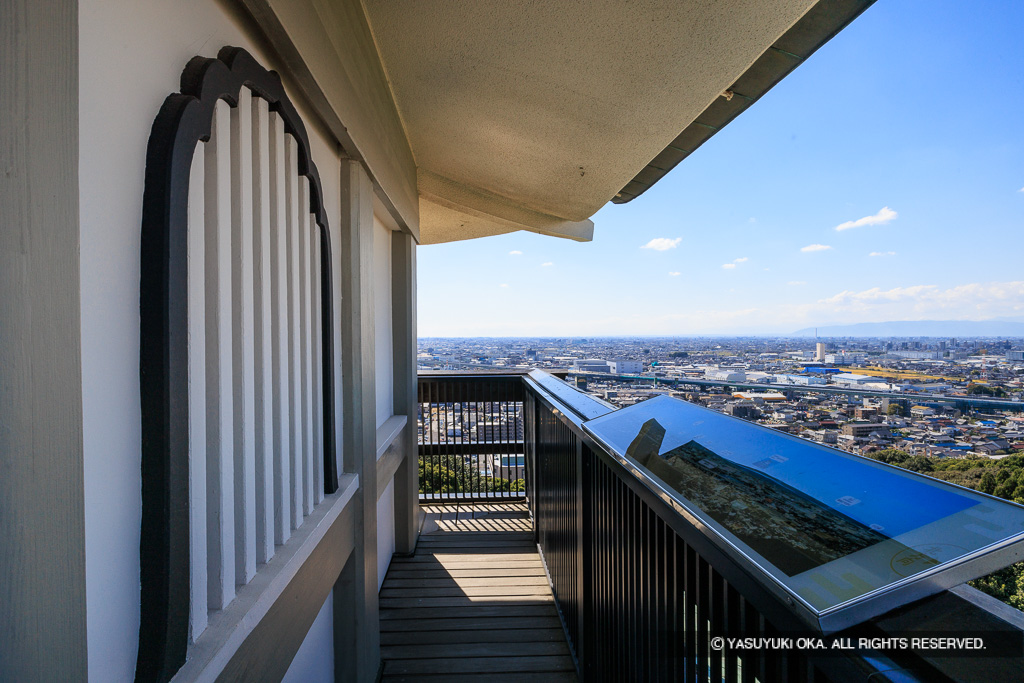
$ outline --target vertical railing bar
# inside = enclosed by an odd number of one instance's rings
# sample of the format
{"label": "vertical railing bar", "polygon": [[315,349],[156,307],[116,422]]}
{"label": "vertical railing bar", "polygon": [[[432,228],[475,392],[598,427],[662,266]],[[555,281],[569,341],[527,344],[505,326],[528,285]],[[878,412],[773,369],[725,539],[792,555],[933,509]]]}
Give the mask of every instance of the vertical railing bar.
{"label": "vertical railing bar", "polygon": [[667,572],[665,566],[665,547],[667,540],[666,525],[655,515],[655,561],[656,577],[654,581],[655,595],[653,603],[655,607],[654,640],[655,677],[657,681],[667,680],[668,676],[666,664],[666,649],[664,645],[664,629],[665,606],[667,599]]}
{"label": "vertical railing bar", "polygon": [[434,467],[435,456],[434,449],[434,444],[437,438],[439,427],[437,423],[438,417],[436,403],[436,382],[430,382],[427,386],[428,411],[429,429],[425,435],[427,446],[425,457],[425,461],[431,468],[432,490],[430,496],[432,501],[436,501],[438,492],[438,479],[440,476],[439,468]]}
{"label": "vertical railing bar", "polygon": [[[471,448],[476,444],[477,440],[473,432],[469,431],[472,406],[472,401],[478,391],[480,391],[480,383],[476,382],[469,382],[466,387],[464,394],[466,399],[462,404],[462,423],[463,435],[467,438]],[[479,448],[473,448],[470,458],[475,458],[475,462],[472,470],[475,474],[475,496],[479,498],[481,493],[481,487],[483,478],[480,473],[480,457]]]}
{"label": "vertical railing bar", "polygon": [[[467,382],[465,389],[465,397],[466,399],[462,405],[463,409],[463,434],[465,435],[470,422],[470,418],[473,402],[477,396],[481,386],[480,382]],[[481,457],[480,452],[481,449],[477,446],[470,455],[471,460],[476,459],[472,466],[472,471],[475,475],[474,486],[474,496],[479,498],[484,477],[481,473],[480,464]],[[479,443],[479,437],[475,432],[471,432],[470,443],[475,445]]]}
{"label": "vertical railing bar", "polygon": [[442,418],[440,400],[440,382],[432,382],[430,387],[431,415],[432,424],[429,451],[431,464],[435,465],[433,498],[435,502],[441,499],[442,488],[447,480],[444,476],[441,468],[440,447],[442,424]]}
{"label": "vertical railing bar", "polygon": [[[460,398],[459,410],[460,414],[460,433],[462,438],[464,457],[468,459],[469,463],[467,470],[469,474],[469,493],[471,498],[475,499],[479,498],[480,477],[479,470],[479,448],[473,448],[477,441],[468,428],[470,422],[469,418],[473,398],[479,386],[479,382],[472,381],[468,378],[463,378],[460,383],[460,390],[458,394]],[[468,445],[469,449],[464,448]]]}
{"label": "vertical railing bar", "polygon": [[[733,637],[738,635],[738,626],[740,611],[739,592],[730,584],[724,581],[726,588],[726,600],[725,619],[718,635],[726,637]],[[726,655],[726,667],[724,679],[725,683],[737,683],[738,675],[737,667],[738,658],[733,650],[729,650]]]}
{"label": "vertical railing bar", "polygon": [[660,520],[653,509],[649,507],[649,519],[650,527],[649,536],[651,544],[649,563],[649,580],[651,588],[651,593],[648,599],[650,650],[651,662],[650,667],[652,680],[660,680],[660,671],[661,651],[659,639],[661,634],[660,623],[660,616],[663,594],[662,577],[660,557],[661,531]]}
{"label": "vertical railing bar", "polygon": [[636,550],[633,543],[636,537],[636,521],[634,517],[636,508],[636,496],[627,487],[626,525],[626,610],[629,627],[628,637],[630,646],[629,667],[628,671],[630,679],[634,681],[640,680],[636,665],[636,654],[637,648],[636,635],[637,631],[636,616]]}
{"label": "vertical railing bar", "polygon": [[648,628],[649,616],[647,608],[650,588],[648,575],[649,569],[648,544],[647,533],[648,529],[647,506],[638,495],[637,536],[637,602],[635,607],[637,612],[637,638],[639,646],[637,650],[640,655],[639,670],[643,680],[650,680],[649,665],[650,661]]}
{"label": "vertical railing bar", "polygon": [[459,451],[460,470],[463,475],[462,493],[461,499],[472,499],[471,462],[471,457],[465,454],[463,447],[462,417],[461,413],[462,409],[461,397],[462,397],[463,382],[457,379],[449,385],[452,407],[453,435],[453,444],[460,446]]}
{"label": "vertical railing bar", "polygon": [[428,385],[419,379],[417,389],[417,464],[419,468],[419,485],[420,489],[419,494],[421,498],[428,499],[428,492],[431,488],[428,478],[428,468],[425,466],[424,455],[427,430],[425,410],[423,399]]}
{"label": "vertical railing bar", "polygon": [[[499,421],[499,425],[501,445],[502,456],[507,458],[509,454],[507,427],[508,427],[507,403],[506,396],[502,395],[501,398],[503,399],[500,404],[500,409],[501,413]],[[503,487],[499,481],[495,485],[500,489]]]}
{"label": "vertical railing bar", "polygon": [[680,562],[680,555],[683,551],[682,541],[673,533],[671,537],[672,545],[670,569],[671,569],[673,602],[671,611],[670,648],[672,665],[671,670],[672,676],[671,680],[682,680],[684,676],[684,669],[682,665],[685,649],[684,644],[681,640],[682,630],[682,623],[679,617],[685,608],[681,598],[684,582],[680,582],[680,575],[685,563]]}
{"label": "vertical railing bar", "polygon": [[653,538],[654,526],[654,511],[644,504],[644,531],[642,539],[645,545],[644,560],[643,603],[644,631],[646,641],[644,645],[647,655],[647,665],[646,670],[647,680],[652,680],[656,675],[657,652],[655,640],[657,636],[656,630],[652,628],[656,619],[655,610],[657,603],[655,599],[657,592],[657,583],[654,578],[656,572],[654,561],[657,551],[657,541]]}
{"label": "vertical railing bar", "polygon": [[434,489],[433,474],[429,465],[429,444],[431,440],[432,418],[430,407],[430,395],[431,387],[430,383],[420,380],[418,388],[418,398],[420,402],[420,419],[422,426],[419,437],[419,460],[421,468],[421,488],[424,499],[430,502]]}
{"label": "vertical railing bar", "polygon": [[[713,567],[709,567],[710,593],[711,600],[710,611],[710,635],[723,635],[723,626],[725,610],[724,599],[725,586],[723,578]],[[724,661],[721,649],[712,649],[710,654],[713,677],[717,680],[723,679],[723,667]]]}
{"label": "vertical railing bar", "polygon": [[433,384],[434,411],[436,424],[436,434],[432,440],[433,459],[438,465],[438,475],[440,479],[438,483],[438,487],[435,491],[435,496],[443,503],[443,495],[442,491],[450,479],[443,474],[441,467],[442,459],[444,424],[443,406],[441,394],[442,388],[440,379]]}
{"label": "vertical railing bar", "polygon": [[451,381],[445,381],[441,385],[442,402],[444,406],[445,425],[444,434],[444,440],[446,455],[455,466],[455,476],[456,482],[454,496],[456,501],[461,502],[462,494],[464,490],[464,468],[460,466],[460,455],[453,454],[455,423],[454,396],[453,385]]}
{"label": "vertical railing bar", "polygon": [[[788,675],[787,666],[787,658],[781,655],[782,650],[776,649],[772,649],[768,655],[771,674],[774,680],[790,680]],[[780,635],[779,630],[769,623],[766,623],[766,632],[769,637],[776,637]]]}
{"label": "vertical railing bar", "polygon": [[679,590],[677,554],[678,538],[666,523],[666,536],[665,563],[667,579],[667,588],[670,598],[666,602],[665,626],[666,634],[664,641],[665,647],[665,654],[668,659],[668,666],[667,681],[678,681],[681,676],[679,665],[682,650],[679,648],[677,639],[678,627],[676,620],[676,607],[679,597]]}
{"label": "vertical railing bar", "polygon": [[[628,525],[627,495],[628,489],[620,478],[615,477],[614,481],[616,488],[617,497],[616,550],[615,563],[621,580],[615,587],[616,622],[619,631],[617,641],[628,645],[629,629],[628,616],[627,593],[629,577],[628,570],[629,558],[627,545]],[[623,679],[629,675],[628,648],[618,648],[618,679]]]}
{"label": "vertical railing bar", "polygon": [[702,677],[708,676],[710,663],[708,629],[711,595],[710,566],[703,557],[698,557],[697,614],[697,643],[698,675]]}
{"label": "vertical railing bar", "polygon": [[453,412],[455,419],[460,455],[463,465],[462,470],[465,476],[464,497],[470,500],[474,499],[473,464],[473,454],[466,447],[465,419],[466,395],[469,387],[467,379],[459,378],[453,384]]}
{"label": "vertical railing bar", "polygon": [[[742,636],[749,637],[756,634],[757,612],[747,600],[744,598],[741,602],[742,608]],[[741,655],[742,668],[741,673],[741,678],[744,683],[753,683],[756,675],[756,664],[754,660],[754,654],[749,650],[745,650]]]}
{"label": "vertical railing bar", "polygon": [[[492,390],[485,386],[485,390],[478,397],[478,402],[476,406],[477,414],[477,422],[478,426],[477,430],[478,436],[482,443],[486,443],[486,449],[489,453],[488,457],[491,464],[491,477],[493,477],[494,469],[494,455],[495,447],[493,441],[491,421],[491,417],[487,407],[488,406],[487,399],[493,396]],[[488,478],[487,485],[489,488],[493,488],[492,481]]]}
{"label": "vertical railing bar", "polygon": [[685,582],[684,617],[686,680],[693,681],[697,680],[696,654],[697,648],[695,635],[696,585],[696,556],[694,550],[686,543],[685,548],[685,565],[684,572]]}
{"label": "vertical railing bar", "polygon": [[438,457],[438,443],[440,439],[441,417],[439,410],[439,388],[437,382],[432,382],[429,386],[430,415],[431,426],[428,451],[430,465],[435,466],[433,475],[434,483],[432,498],[435,502],[439,499],[440,489],[444,481]]}
{"label": "vertical railing bar", "polygon": [[[439,432],[439,438],[441,457],[445,462],[456,463],[454,456],[450,455],[449,432],[448,395],[448,386],[447,382],[439,381],[438,386],[439,403],[443,424]],[[459,471],[457,468],[453,471],[452,484],[455,490],[449,493],[449,498],[453,497],[457,494],[459,487]]]}
{"label": "vertical railing bar", "polygon": [[465,431],[465,421],[463,411],[467,380],[459,378],[452,383],[453,396],[453,415],[454,427],[463,467],[460,469],[464,472],[466,480],[464,488],[468,498],[472,498],[472,454],[466,452]]}
{"label": "vertical railing bar", "polygon": [[466,449],[465,414],[467,392],[469,391],[469,382],[463,378],[457,384],[456,398],[458,399],[458,428],[462,457],[465,463],[464,471],[466,475],[466,498],[475,502],[476,497],[474,487],[473,453]]}
{"label": "vertical railing bar", "polygon": [[[763,650],[758,650],[754,652],[755,662],[755,673],[758,681],[767,681],[767,661]],[[754,627],[756,635],[764,635],[766,630],[766,624],[762,614],[756,611],[756,621],[752,623]]]}
{"label": "vertical railing bar", "polygon": [[420,460],[423,474],[422,481],[430,480],[427,486],[420,485],[424,490],[424,497],[428,500],[432,499],[435,484],[434,475],[429,466],[429,451],[433,426],[433,417],[430,404],[431,382],[425,382],[420,385],[420,418],[423,424],[423,428],[420,437]]}
{"label": "vertical railing bar", "polygon": [[[501,457],[505,455],[506,448],[504,435],[505,419],[504,407],[506,398],[497,388],[493,395],[498,399],[493,405],[496,415],[497,422],[495,426],[495,438],[496,444],[495,449],[499,455],[499,463]],[[500,491],[501,485],[497,481],[495,485]]]}
{"label": "vertical railing bar", "polygon": [[[493,460],[493,450],[487,442],[486,429],[481,434],[480,401],[488,395],[489,387],[485,384],[477,382],[475,394],[474,392],[473,412],[476,440],[482,446],[479,450],[483,453],[478,458],[478,465],[480,494],[487,495],[492,487],[491,480],[494,471]],[[486,474],[489,468],[492,474]],[[479,465],[482,459],[483,466]]]}
{"label": "vertical railing bar", "polygon": [[492,443],[490,428],[490,416],[487,409],[487,399],[495,396],[496,389],[490,377],[480,383],[474,407],[476,418],[476,433],[481,446],[480,467],[479,465],[481,497],[496,503],[502,499],[496,490],[495,480],[498,470],[496,463],[496,457],[500,461],[500,456],[494,443]]}

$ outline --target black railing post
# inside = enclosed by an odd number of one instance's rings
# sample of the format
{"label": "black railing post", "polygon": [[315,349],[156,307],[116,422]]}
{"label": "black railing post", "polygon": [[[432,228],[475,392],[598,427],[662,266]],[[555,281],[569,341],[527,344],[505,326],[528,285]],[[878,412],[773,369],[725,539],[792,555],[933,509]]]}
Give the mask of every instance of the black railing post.
{"label": "black railing post", "polygon": [[575,589],[575,602],[577,638],[576,653],[580,664],[581,674],[585,674],[581,663],[585,661],[586,625],[585,595],[586,591],[584,582],[586,559],[585,547],[587,542],[584,502],[585,497],[583,469],[584,447],[582,440],[576,439],[571,471],[575,474],[575,514],[574,525],[576,530],[573,562]]}

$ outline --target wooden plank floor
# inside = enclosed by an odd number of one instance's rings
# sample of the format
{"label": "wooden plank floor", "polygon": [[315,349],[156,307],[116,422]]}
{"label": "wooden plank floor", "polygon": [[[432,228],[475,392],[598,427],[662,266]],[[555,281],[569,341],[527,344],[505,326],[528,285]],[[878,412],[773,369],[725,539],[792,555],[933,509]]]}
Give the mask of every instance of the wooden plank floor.
{"label": "wooden plank floor", "polygon": [[428,507],[424,529],[414,557],[393,559],[380,593],[383,679],[387,681],[521,683],[539,683],[577,681],[576,673],[533,538],[525,504],[498,503],[462,507],[456,523],[454,507]]}

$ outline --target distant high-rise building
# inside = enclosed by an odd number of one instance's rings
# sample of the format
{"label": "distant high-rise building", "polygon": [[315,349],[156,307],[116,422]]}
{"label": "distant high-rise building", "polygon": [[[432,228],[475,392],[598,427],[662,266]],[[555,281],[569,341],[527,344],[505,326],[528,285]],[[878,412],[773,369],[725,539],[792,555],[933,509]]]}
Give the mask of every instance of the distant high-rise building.
{"label": "distant high-rise building", "polygon": [[816,345],[816,351],[814,360],[819,361],[824,361],[826,350],[826,344],[819,341]]}

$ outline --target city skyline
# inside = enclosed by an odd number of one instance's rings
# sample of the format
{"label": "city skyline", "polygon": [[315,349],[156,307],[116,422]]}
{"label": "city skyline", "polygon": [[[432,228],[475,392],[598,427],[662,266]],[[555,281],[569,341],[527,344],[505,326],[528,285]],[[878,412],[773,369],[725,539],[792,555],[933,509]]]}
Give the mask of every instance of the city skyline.
{"label": "city skyline", "polygon": [[608,205],[595,215],[595,241],[578,243],[524,232],[419,248],[419,336],[787,335],[806,327],[900,320],[1024,319],[1024,280],[1017,268],[1024,244],[1024,153],[1017,125],[1023,98],[1024,50],[1016,40],[1015,27],[1024,24],[1024,7],[1011,3],[970,7],[950,2],[940,4],[878,3],[740,117],[705,144],[643,196],[624,206]]}

